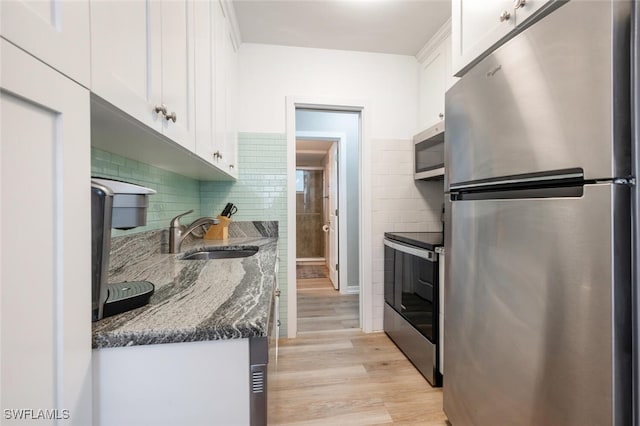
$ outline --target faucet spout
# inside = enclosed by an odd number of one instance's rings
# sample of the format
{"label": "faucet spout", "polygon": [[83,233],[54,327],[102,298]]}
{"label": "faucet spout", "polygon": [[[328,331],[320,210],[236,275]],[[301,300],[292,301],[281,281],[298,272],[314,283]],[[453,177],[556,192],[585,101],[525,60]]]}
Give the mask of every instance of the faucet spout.
{"label": "faucet spout", "polygon": [[190,211],[182,214],[172,219],[169,231],[169,253],[179,253],[183,240],[196,229],[205,225],[211,225],[220,223],[218,219],[210,217],[204,217],[197,219],[188,226],[182,225],[179,222],[179,218],[194,211]]}

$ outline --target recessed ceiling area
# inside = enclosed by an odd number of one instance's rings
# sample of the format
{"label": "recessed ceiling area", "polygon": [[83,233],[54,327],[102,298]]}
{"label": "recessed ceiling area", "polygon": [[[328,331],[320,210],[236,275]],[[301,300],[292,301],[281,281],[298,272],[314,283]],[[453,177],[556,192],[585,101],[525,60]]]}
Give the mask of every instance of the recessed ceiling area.
{"label": "recessed ceiling area", "polygon": [[319,140],[296,140],[296,167],[322,167],[324,162],[324,158],[334,142],[333,141]]}
{"label": "recessed ceiling area", "polygon": [[415,56],[451,15],[451,0],[249,0],[233,0],[237,20],[243,42],[292,46],[397,54]]}

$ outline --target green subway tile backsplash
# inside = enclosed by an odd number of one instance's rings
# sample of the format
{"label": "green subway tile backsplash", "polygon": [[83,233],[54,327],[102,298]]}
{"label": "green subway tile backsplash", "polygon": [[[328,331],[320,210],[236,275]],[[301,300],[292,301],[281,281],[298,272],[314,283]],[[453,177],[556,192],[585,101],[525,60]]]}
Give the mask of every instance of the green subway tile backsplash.
{"label": "green subway tile backsplash", "polygon": [[91,166],[92,176],[119,180],[141,185],[156,190],[157,194],[149,196],[149,207],[147,213],[147,225],[127,231],[113,230],[113,236],[116,236],[169,227],[170,220],[177,215],[193,208],[194,213],[186,217],[186,222],[200,217],[200,194],[199,181],[134,160],[104,151],[92,147]]}
{"label": "green subway tile backsplash", "polygon": [[268,134],[240,133],[239,137],[238,154],[239,174],[237,182],[200,182],[201,214],[217,216],[228,202],[233,202],[239,210],[231,219],[238,221],[261,220],[275,220],[279,222],[279,246],[280,266],[278,280],[281,292],[280,305],[281,336],[285,336],[287,331],[287,165],[287,143],[285,134]]}
{"label": "green subway tile backsplash", "polygon": [[155,189],[157,194],[150,196],[146,226],[127,231],[113,230],[114,236],[156,229],[168,228],[170,220],[177,215],[191,209],[195,212],[185,218],[185,224],[201,216],[216,216],[221,212],[227,202],[233,202],[239,211],[231,218],[236,221],[248,221],[275,220],[279,222],[279,246],[280,266],[278,280],[281,291],[280,306],[281,335],[286,335],[287,329],[287,180],[287,146],[285,134],[269,134],[239,133],[238,158],[239,171],[238,180],[234,182],[222,181],[200,181],[158,168],[154,166],[94,148],[92,148],[91,167],[93,176],[125,181]]}

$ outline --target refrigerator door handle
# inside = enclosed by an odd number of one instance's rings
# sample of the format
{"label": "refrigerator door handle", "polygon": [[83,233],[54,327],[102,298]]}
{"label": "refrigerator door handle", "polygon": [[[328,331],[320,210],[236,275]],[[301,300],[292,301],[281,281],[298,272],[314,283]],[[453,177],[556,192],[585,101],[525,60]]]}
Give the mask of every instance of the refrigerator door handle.
{"label": "refrigerator door handle", "polygon": [[531,185],[567,183],[581,183],[584,179],[584,174],[582,169],[570,169],[566,170],[558,170],[544,173],[524,174],[511,176],[495,179],[490,179],[481,181],[454,183],[450,184],[450,190],[455,191],[478,190],[486,188],[501,187],[511,187]]}

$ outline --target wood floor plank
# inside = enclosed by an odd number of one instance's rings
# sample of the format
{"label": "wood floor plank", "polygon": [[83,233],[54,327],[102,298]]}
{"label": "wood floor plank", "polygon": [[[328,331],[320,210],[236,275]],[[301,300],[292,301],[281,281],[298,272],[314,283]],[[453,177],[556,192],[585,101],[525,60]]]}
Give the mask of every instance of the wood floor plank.
{"label": "wood floor plank", "polygon": [[384,333],[363,334],[359,328],[358,295],[340,295],[326,278],[298,279],[298,337],[294,339],[279,339],[279,356],[275,365],[275,373],[269,376],[269,424],[287,426],[320,425],[324,426],[355,425],[409,425],[442,426],[447,425],[442,406],[442,390],[431,386]]}
{"label": "wood floor plank", "polygon": [[300,334],[296,339],[281,339],[281,347],[285,354],[277,360],[277,371],[271,378],[274,389],[269,397],[269,425],[391,425],[393,424],[446,426],[446,417],[442,409],[442,393],[440,388],[432,388],[384,333],[365,334],[358,330],[346,330],[339,332],[321,332]]}
{"label": "wood floor plank", "polygon": [[297,265],[298,278],[296,282],[297,290],[297,303],[298,331],[303,332],[340,329],[359,327],[359,295],[345,295],[334,289],[328,277],[328,270],[324,267],[309,265]]}

